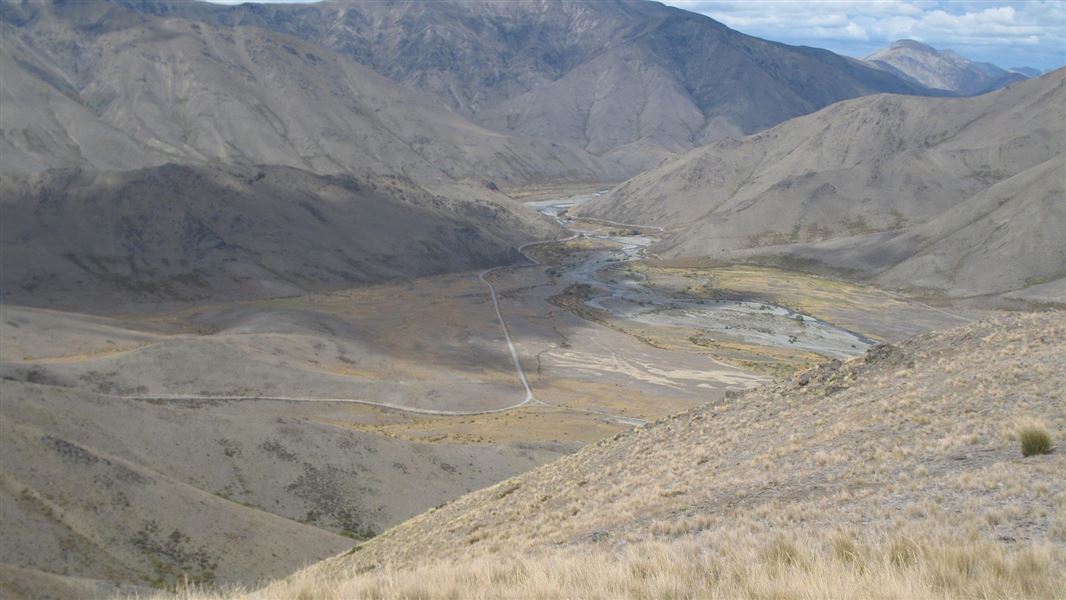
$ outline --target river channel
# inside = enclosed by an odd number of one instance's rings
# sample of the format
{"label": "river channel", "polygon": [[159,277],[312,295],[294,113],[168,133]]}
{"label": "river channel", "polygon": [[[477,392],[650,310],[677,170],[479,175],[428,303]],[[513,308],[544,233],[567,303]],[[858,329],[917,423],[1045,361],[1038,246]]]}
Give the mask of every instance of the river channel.
{"label": "river channel", "polygon": [[527,205],[553,219],[572,234],[582,238],[612,242],[609,248],[581,252],[582,260],[561,270],[558,276],[566,283],[589,284],[593,290],[586,303],[589,307],[605,311],[616,319],[652,326],[681,328],[710,339],[721,338],[757,345],[799,349],[834,358],[845,358],[862,353],[876,342],[863,336],[810,316],[760,300],[708,300],[677,296],[649,285],[642,273],[618,267],[623,263],[640,260],[658,239],[648,228],[616,224],[613,231],[576,221],[568,216],[568,210],[596,197],[590,195],[533,202]]}

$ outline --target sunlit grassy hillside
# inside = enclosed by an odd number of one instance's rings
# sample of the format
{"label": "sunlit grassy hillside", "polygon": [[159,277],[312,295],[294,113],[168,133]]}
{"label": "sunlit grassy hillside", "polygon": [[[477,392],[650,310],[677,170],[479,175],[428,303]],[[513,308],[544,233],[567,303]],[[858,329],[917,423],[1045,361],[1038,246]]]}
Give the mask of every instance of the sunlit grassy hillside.
{"label": "sunlit grassy hillside", "polygon": [[[249,595],[256,598],[413,598],[700,597],[1050,598],[1066,596],[1066,457],[1061,445],[1066,433],[1066,314],[1053,312],[1004,317],[871,350],[865,357],[833,364],[615,436],[529,473],[469,495],[413,519],[344,554]],[[1034,428],[1051,438],[1051,452],[1023,456],[1019,431],[1028,436]]]}

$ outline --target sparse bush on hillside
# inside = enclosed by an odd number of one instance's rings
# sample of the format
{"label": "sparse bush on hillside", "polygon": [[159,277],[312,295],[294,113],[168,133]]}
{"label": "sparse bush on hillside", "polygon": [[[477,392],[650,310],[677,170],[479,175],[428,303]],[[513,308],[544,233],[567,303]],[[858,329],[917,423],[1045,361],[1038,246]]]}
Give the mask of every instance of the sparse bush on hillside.
{"label": "sparse bush on hillside", "polygon": [[1041,423],[1034,421],[1028,421],[1020,424],[1017,429],[1016,434],[1020,443],[1022,455],[1025,457],[1050,453],[1051,449],[1051,437],[1048,431]]}

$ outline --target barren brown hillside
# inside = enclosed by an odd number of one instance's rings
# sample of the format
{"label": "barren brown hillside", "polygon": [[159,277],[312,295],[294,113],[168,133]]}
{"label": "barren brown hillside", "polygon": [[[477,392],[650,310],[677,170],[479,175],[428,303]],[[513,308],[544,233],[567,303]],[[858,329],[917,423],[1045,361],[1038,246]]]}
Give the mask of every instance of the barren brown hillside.
{"label": "barren brown hillside", "polygon": [[824,240],[899,229],[924,223],[989,187],[1062,154],[1066,69],[1059,70],[976,98],[919,98],[884,94],[837,103],[815,114],[797,118],[754,136],[723,140],[692,151],[675,160],[645,172],[576,211],[581,215],[664,227],[669,230],[657,252],[672,256],[706,256],[730,250]]}
{"label": "barren brown hillside", "polygon": [[[570,154],[537,154],[542,161],[555,157],[579,171],[591,166],[634,174],[678,152],[726,135],[755,131],[846,98],[881,92],[916,94],[937,93],[882,69],[819,49],[784,45],[744,35],[709,18],[653,2],[629,0],[585,1],[537,0],[481,2],[327,2],[302,4],[215,6],[205,3],[161,1],[130,3],[122,7],[122,17],[134,21],[152,16],[181,17],[190,22],[280,32],[332,54],[347,57],[495,131],[549,141]],[[13,20],[33,20],[42,10],[13,11]],[[433,145],[436,156],[455,154],[446,143]],[[507,162],[527,153],[515,144]]]}

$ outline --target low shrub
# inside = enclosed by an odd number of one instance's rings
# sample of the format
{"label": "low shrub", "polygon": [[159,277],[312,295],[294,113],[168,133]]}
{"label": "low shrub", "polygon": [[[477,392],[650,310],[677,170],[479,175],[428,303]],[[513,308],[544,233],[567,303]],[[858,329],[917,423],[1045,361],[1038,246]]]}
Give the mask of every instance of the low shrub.
{"label": "low shrub", "polygon": [[1020,443],[1022,455],[1025,457],[1050,453],[1052,447],[1051,440],[1051,436],[1045,427],[1039,423],[1030,421],[1019,425],[1016,432],[1017,437]]}

